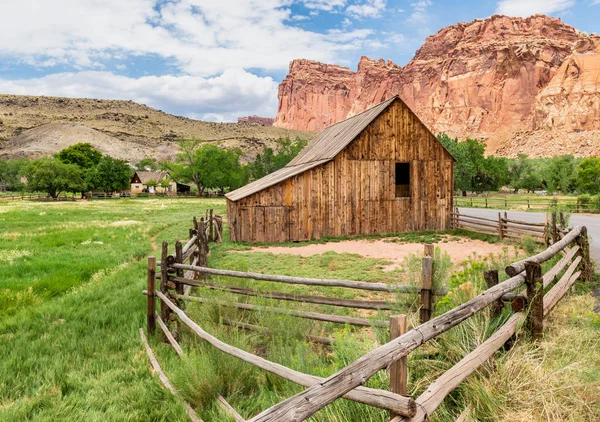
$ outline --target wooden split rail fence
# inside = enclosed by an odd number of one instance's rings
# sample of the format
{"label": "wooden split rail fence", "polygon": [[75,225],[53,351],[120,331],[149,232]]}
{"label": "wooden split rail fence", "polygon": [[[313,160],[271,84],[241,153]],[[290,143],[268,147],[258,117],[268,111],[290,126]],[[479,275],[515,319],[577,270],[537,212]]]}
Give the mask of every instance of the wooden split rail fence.
{"label": "wooden split rail fence", "polygon": [[564,226],[565,218],[563,212],[552,212],[550,222],[547,217],[545,223],[538,223],[509,219],[505,211],[503,215],[499,211],[497,219],[487,218],[460,213],[457,208],[451,215],[452,228],[466,230],[484,234],[494,235],[500,238],[522,239],[526,236],[531,237],[535,242],[543,243],[547,246],[555,242],[564,235],[565,230]]}
{"label": "wooden split rail fence", "polygon": [[[337,399],[343,398],[390,411],[390,418],[393,422],[426,420],[443,401],[445,397],[514,336],[523,320],[535,339],[541,336],[544,318],[577,280],[590,281],[592,271],[586,227],[579,226],[571,230],[546,250],[525,260],[514,263],[506,268],[507,280],[499,282],[498,271],[486,271],[484,277],[489,287],[484,293],[445,313],[432,319],[432,295],[445,293],[432,291],[433,247],[426,245],[422,273],[422,286],[396,286],[383,283],[370,283],[347,280],[313,279],[208,268],[205,235],[195,236],[193,232],[186,246],[176,246],[174,255],[169,255],[167,242],[163,243],[161,262],[149,257],[147,298],[148,308],[148,332],[153,335],[157,322],[168,341],[180,355],[184,353],[177,341],[177,330],[170,330],[167,324],[177,321],[221,351],[307,388],[302,392],[262,412],[248,420],[254,422],[303,421]],[[348,366],[327,378],[322,378],[294,370],[223,342],[205,331],[187,316],[182,307],[183,301],[194,301],[246,309],[288,314],[302,318],[362,326],[389,325],[390,341],[368,353]],[[209,280],[212,275],[308,286],[338,287],[379,292],[421,294],[421,324],[407,331],[405,315],[394,315],[386,322],[374,322],[365,319],[233,302],[220,302],[183,294],[184,286],[223,290],[237,294],[364,309],[391,309],[386,302],[341,299],[329,297],[285,294],[281,292],[266,292],[222,284]],[[514,313],[494,334],[436,380],[417,398],[409,397],[406,358],[410,352],[490,306],[492,316],[499,316],[507,301],[511,302]],[[390,391],[363,387],[365,381],[384,368],[390,371]],[[558,254],[563,256],[546,274],[542,274],[541,265]],[[249,324],[226,320],[225,324],[245,329],[266,329]],[[313,337],[309,339],[330,345],[331,339]],[[202,221],[197,223],[197,233],[205,233]],[[199,254],[195,257],[189,252],[195,243]],[[156,298],[160,303],[160,314],[156,312]],[[245,420],[235,413],[236,420]],[[184,264],[186,258],[192,263]],[[161,281],[156,288],[156,279]],[[522,292],[514,293],[524,287]]]}
{"label": "wooden split rail fence", "polygon": [[553,197],[514,198],[509,196],[501,197],[473,196],[454,196],[454,205],[459,207],[482,208],[535,210],[539,211],[543,211],[559,207],[574,213],[597,212],[595,206],[578,198],[561,199]]}

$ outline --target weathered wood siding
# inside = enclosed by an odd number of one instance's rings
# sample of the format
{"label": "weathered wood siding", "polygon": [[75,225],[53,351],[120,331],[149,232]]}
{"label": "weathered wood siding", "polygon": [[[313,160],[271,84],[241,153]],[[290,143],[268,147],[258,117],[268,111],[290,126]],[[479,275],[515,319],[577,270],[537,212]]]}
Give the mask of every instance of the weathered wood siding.
{"label": "weathered wood siding", "polygon": [[[429,230],[442,230],[450,227],[453,186],[453,158],[402,101],[395,101],[380,115],[347,147],[333,160],[235,202],[228,201],[228,214],[231,225],[231,240],[257,242],[298,241],[325,236],[333,236]],[[395,162],[410,162],[410,197],[395,198]]]}

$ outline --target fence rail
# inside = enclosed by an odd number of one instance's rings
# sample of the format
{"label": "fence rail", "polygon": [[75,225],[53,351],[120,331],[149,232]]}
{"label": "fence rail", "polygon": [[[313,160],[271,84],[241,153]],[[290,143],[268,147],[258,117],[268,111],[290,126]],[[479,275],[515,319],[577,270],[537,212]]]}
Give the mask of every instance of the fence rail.
{"label": "fence rail", "polygon": [[[422,272],[422,284],[419,290],[421,301],[421,325],[406,331],[405,316],[391,316],[389,322],[373,322],[366,319],[234,302],[227,302],[186,295],[183,286],[191,286],[222,289],[238,294],[247,294],[245,287],[225,286],[208,279],[212,276],[223,276],[280,283],[377,291],[382,294],[397,293],[417,294],[417,289],[402,290],[384,283],[370,283],[374,288],[369,289],[362,282],[305,278],[211,269],[208,264],[207,222],[202,219],[190,233],[190,240],[184,245],[177,241],[174,254],[168,255],[168,243],[163,243],[161,260],[158,264],[155,258],[149,257],[147,294],[148,300],[148,332],[153,334],[158,321],[167,341],[182,355],[175,336],[164,322],[176,319],[217,349],[308,388],[251,418],[249,422],[303,421],[327,405],[341,397],[390,411],[391,421],[424,421],[437,409],[446,396],[505,344],[515,333],[521,321],[526,321],[526,327],[535,340],[542,334],[544,318],[577,280],[590,281],[591,267],[586,227],[579,226],[565,233],[543,252],[507,266],[506,271],[510,278],[500,283],[497,270],[487,270],[484,275],[488,290],[463,304],[430,320],[433,309],[432,277],[434,262],[431,244],[425,247]],[[209,334],[187,316],[181,305],[184,301],[208,303],[248,310],[287,314],[302,318],[362,326],[390,326],[390,341],[370,352],[338,372],[325,379],[291,369],[225,343]],[[510,301],[514,314],[489,338],[431,384],[422,395],[414,399],[407,395],[406,356],[426,342],[446,332],[489,306],[491,318],[499,315],[506,301]],[[364,383],[377,372],[384,369],[390,370],[390,391],[362,387]],[[523,226],[523,222],[499,218],[498,230],[508,231],[508,227]],[[228,320],[225,324],[242,329],[267,330],[261,326]],[[564,255],[546,274],[542,274],[541,264],[558,255]],[[332,345],[332,338],[313,336],[310,340]],[[267,293],[250,289],[252,294],[271,298],[274,292]],[[339,306],[357,307],[357,303],[351,302]],[[156,312],[156,298],[160,304],[160,312]],[[300,302],[307,301],[300,297],[295,297]],[[156,265],[160,265],[160,274],[156,270]],[[184,258],[192,262],[185,265]],[[514,293],[524,287],[522,292]]]}
{"label": "fence rail", "polygon": [[509,195],[502,198],[497,197],[477,196],[454,196],[454,206],[461,207],[482,208],[535,210],[540,211],[548,210],[552,208],[562,208],[572,213],[593,212],[598,212],[595,206],[586,201],[583,201],[579,198],[566,199],[562,198],[545,198],[541,197],[525,198],[511,198]]}
{"label": "fence rail", "polygon": [[521,239],[525,236],[529,236],[535,241],[549,245],[552,241],[556,241],[563,234],[564,230],[561,226],[564,222],[564,215],[560,212],[560,222],[555,211],[552,215],[552,219],[543,223],[536,223],[509,219],[505,211],[503,216],[499,211],[497,219],[486,218],[460,213],[457,207],[451,215],[452,228],[457,229],[462,229],[484,234],[495,235],[501,239],[506,238]]}
{"label": "fence rail", "polygon": [[5,202],[18,201],[38,201],[42,202],[61,201],[76,201],[74,192],[72,195],[68,195],[64,194],[63,195],[59,195],[55,198],[53,198],[47,194],[35,194],[5,195],[0,195],[0,202],[7,201]]}

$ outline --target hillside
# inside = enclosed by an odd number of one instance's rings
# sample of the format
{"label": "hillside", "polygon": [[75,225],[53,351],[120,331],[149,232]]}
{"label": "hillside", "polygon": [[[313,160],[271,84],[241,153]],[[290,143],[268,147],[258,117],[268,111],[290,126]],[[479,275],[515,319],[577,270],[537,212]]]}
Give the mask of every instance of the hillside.
{"label": "hillside", "polygon": [[199,138],[209,141],[217,141],[225,147],[240,147],[248,157],[253,157],[267,146],[273,146],[275,140],[285,137],[311,139],[312,133],[251,123],[219,123],[199,121],[172,115],[132,101],[5,95],[0,94],[0,156],[6,157],[19,156],[39,156],[55,153],[67,146],[77,142],[90,142],[104,153],[134,161],[149,156],[161,159],[173,156],[176,152],[175,140],[181,138]]}
{"label": "hillside", "polygon": [[555,18],[539,15],[523,19],[497,15],[488,18],[452,25],[429,37],[406,66],[402,67],[389,61],[361,58],[356,72],[344,67],[305,60],[296,60],[291,63],[289,73],[279,87],[279,105],[275,126],[307,130],[317,130],[353,115],[395,94],[399,95],[434,132],[445,132],[453,136],[478,138],[487,141],[488,152],[512,157],[521,152],[536,156],[549,156],[570,153],[580,156],[597,155],[600,150],[600,37],[583,33]]}

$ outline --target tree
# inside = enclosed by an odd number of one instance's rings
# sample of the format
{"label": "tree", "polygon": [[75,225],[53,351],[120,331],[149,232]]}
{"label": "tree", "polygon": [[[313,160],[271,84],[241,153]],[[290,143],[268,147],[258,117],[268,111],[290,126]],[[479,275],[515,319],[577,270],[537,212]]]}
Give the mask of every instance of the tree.
{"label": "tree", "polygon": [[162,187],[162,191],[163,195],[166,195],[167,189],[168,189],[170,185],[170,181],[168,177],[165,176],[161,181],[160,184],[161,189]]}
{"label": "tree", "polygon": [[154,188],[158,185],[158,183],[155,179],[151,179],[146,182],[146,186]]}
{"label": "tree", "polygon": [[510,185],[516,192],[520,189],[524,189],[528,192],[532,192],[542,187],[542,178],[539,169],[534,166],[534,162],[525,154],[518,154],[517,159],[515,159],[509,167],[509,171],[511,176]]}
{"label": "tree", "polygon": [[77,165],[71,164],[66,164],[57,159],[51,158],[42,158],[31,162],[24,170],[24,174],[27,179],[27,189],[33,192],[40,191],[47,192],[51,197],[55,198],[63,192],[68,191],[81,191],[85,185],[81,170]]}
{"label": "tree", "polygon": [[307,145],[307,141],[300,139],[293,141],[288,137],[288,138],[277,140],[278,148],[275,154],[272,148],[265,148],[262,154],[258,154],[254,161],[249,164],[247,171],[251,180],[256,180],[284,167]]}
{"label": "tree", "polygon": [[157,159],[151,158],[145,158],[141,160],[135,165],[136,170],[139,171],[158,171],[160,167],[160,166],[156,160]]}
{"label": "tree", "polygon": [[180,151],[177,155],[174,163],[165,164],[174,180],[194,183],[197,187],[197,193],[200,197],[206,189],[217,188],[222,190],[226,188],[235,189],[243,184],[245,172],[238,160],[242,153],[238,150],[225,150],[210,144],[203,144],[201,140],[184,140],[179,142]]}
{"label": "tree", "polygon": [[24,159],[17,159],[13,160],[0,160],[0,191],[14,190],[19,190],[25,185],[20,181],[24,168],[28,164],[28,160]]}
{"label": "tree", "polygon": [[133,171],[126,161],[115,159],[109,156],[103,156],[98,165],[88,174],[88,181],[90,188],[106,192],[112,192],[119,191],[130,186],[130,181]]}
{"label": "tree", "polygon": [[596,157],[592,157],[583,159],[579,165],[576,180],[577,189],[582,193],[595,194],[600,193],[600,158]]}
{"label": "tree", "polygon": [[56,156],[61,162],[68,164],[75,164],[83,170],[86,169],[90,169],[96,166],[100,161],[103,155],[89,143],[77,143],[66,148],[60,151]]}
{"label": "tree", "polygon": [[562,156],[550,158],[543,161],[541,173],[546,184],[547,191],[551,193],[559,191],[563,193],[569,193],[574,191],[576,187],[576,159],[571,155],[562,155]]}

